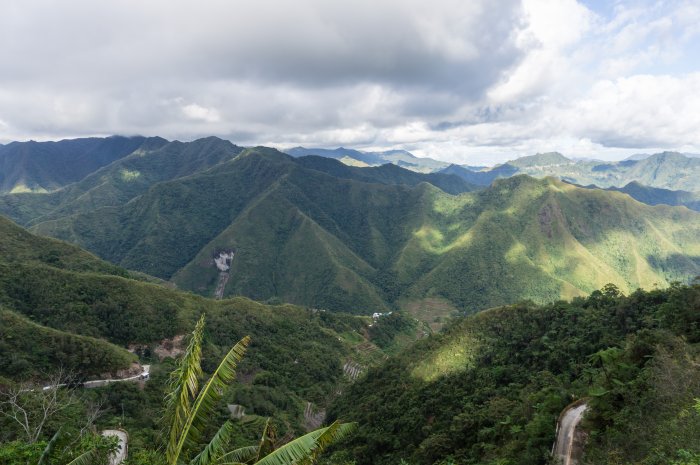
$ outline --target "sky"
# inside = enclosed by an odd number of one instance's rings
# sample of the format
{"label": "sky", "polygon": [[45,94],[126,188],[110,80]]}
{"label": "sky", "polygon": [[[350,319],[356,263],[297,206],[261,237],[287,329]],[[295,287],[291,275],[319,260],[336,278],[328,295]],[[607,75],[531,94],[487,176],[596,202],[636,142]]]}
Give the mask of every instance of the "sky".
{"label": "sky", "polygon": [[700,2],[677,0],[468,0],[275,0],[4,0],[0,6],[0,144],[15,140],[49,140],[111,134],[159,136],[185,141],[213,134],[241,145],[348,147],[366,150],[406,149],[417,155],[466,164],[492,164],[539,152],[558,151],[568,156],[616,160],[634,154],[674,150],[700,153]]}

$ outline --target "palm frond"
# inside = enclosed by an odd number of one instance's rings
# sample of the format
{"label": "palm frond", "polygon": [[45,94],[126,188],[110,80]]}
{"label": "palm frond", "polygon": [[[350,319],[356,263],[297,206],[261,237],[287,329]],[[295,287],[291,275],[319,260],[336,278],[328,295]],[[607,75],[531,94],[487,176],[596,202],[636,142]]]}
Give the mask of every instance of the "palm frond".
{"label": "palm frond", "polygon": [[356,429],[357,425],[356,423],[341,423],[337,420],[327,427],[316,440],[316,446],[307,461],[303,459],[300,463],[309,465],[314,463],[325,449],[333,443],[346,437]]}
{"label": "palm frond", "polygon": [[203,313],[194,329],[187,348],[176,369],[171,375],[170,383],[171,389],[166,401],[166,418],[170,423],[170,429],[168,435],[168,442],[166,450],[166,456],[168,463],[175,464],[174,456],[180,436],[182,435],[184,426],[190,414],[192,403],[196,396],[199,388],[199,381],[202,375],[201,362],[201,347],[205,318]]}
{"label": "palm frond", "polygon": [[313,463],[320,454],[329,444],[346,436],[354,430],[357,424],[352,423],[341,423],[337,421],[330,426],[313,431],[290,442],[279,448],[255,463],[255,465],[274,465],[307,464]]}
{"label": "palm frond", "polygon": [[92,449],[84,453],[77,457],[66,465],[94,465],[97,455],[96,450]]}
{"label": "palm frond", "polygon": [[233,423],[228,419],[221,427],[210,441],[194,459],[190,463],[190,465],[209,465],[217,463],[216,459],[224,455],[225,450],[231,438],[233,431]]}
{"label": "palm frond", "polygon": [[38,465],[49,465],[49,459],[55,449],[57,443],[62,431],[62,428],[59,429],[48,442],[38,462]]}
{"label": "palm frond", "polygon": [[223,465],[246,464],[255,460],[259,449],[257,446],[247,446],[228,452],[217,459],[216,465]]}
{"label": "palm frond", "polygon": [[217,403],[223,395],[225,389],[235,378],[237,364],[241,362],[251,338],[247,336],[242,339],[228,352],[211,377],[199,393],[193,405],[185,422],[182,426],[180,435],[176,445],[168,456],[168,462],[172,465],[177,464],[184,449],[196,445]]}

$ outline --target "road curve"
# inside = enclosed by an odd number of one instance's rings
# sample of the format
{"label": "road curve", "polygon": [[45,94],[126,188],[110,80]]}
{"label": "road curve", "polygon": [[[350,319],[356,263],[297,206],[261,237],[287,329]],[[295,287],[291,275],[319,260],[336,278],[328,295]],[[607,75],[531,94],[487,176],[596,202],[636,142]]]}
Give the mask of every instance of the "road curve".
{"label": "road curve", "polygon": [[[93,388],[105,386],[111,383],[120,382],[139,381],[143,380],[144,381],[149,379],[150,375],[150,365],[143,365],[141,373],[130,377],[122,378],[116,378],[86,381],[80,384],[81,387],[88,388]],[[42,388],[44,391],[58,387],[64,387],[68,384],[59,384],[57,385],[49,385]]]}
{"label": "road curve", "polygon": [[560,416],[557,428],[557,436],[552,453],[555,459],[562,465],[576,465],[581,457],[583,450],[583,433],[577,428],[589,406],[584,402],[580,402],[573,404],[565,409]]}
{"label": "road curve", "polygon": [[102,436],[109,437],[113,436],[118,438],[118,445],[117,449],[109,458],[109,465],[119,465],[125,460],[127,456],[128,446],[128,437],[126,432],[121,430],[103,430],[101,433]]}

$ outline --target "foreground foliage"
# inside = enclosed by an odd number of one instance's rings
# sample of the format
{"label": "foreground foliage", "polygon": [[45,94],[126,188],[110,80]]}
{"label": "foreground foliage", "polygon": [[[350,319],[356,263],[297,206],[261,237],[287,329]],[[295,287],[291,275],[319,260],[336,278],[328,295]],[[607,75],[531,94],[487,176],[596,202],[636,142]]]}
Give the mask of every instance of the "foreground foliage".
{"label": "foreground foliage", "polygon": [[229,446],[234,430],[232,421],[226,420],[203,448],[201,442],[217,405],[229,384],[234,380],[237,366],[241,362],[251,339],[246,336],[230,349],[208,380],[200,386],[202,371],[201,365],[204,316],[202,316],[195,327],[186,350],[171,378],[171,390],[167,398],[166,417],[170,423],[167,436],[166,459],[168,465],[177,465],[187,463],[191,465],[206,465],[240,463],[253,463],[257,465],[310,464],[316,460],[324,448],[336,440],[345,437],[355,426],[336,422],[329,426],[312,432],[278,447],[273,428],[267,423],[258,447],[251,446],[233,449]]}

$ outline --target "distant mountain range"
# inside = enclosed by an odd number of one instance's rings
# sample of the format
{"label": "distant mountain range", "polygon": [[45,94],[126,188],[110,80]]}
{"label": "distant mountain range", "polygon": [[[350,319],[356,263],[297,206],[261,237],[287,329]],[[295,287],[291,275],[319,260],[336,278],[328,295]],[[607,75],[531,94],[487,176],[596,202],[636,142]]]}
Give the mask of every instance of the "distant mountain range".
{"label": "distant mountain range", "polygon": [[81,179],[98,169],[139,150],[151,150],[167,143],[166,139],[158,138],[112,136],[107,138],[89,138],[66,140],[55,142],[15,142],[5,145],[0,145],[0,192],[10,192],[51,191]]}
{"label": "distant mountain range", "polygon": [[631,182],[635,182],[655,188],[700,192],[700,158],[690,158],[679,153],[671,152],[660,153],[638,160],[626,160],[618,162],[604,162],[588,160],[574,161],[554,152],[522,157],[486,170],[476,172],[454,165],[442,170],[460,176],[469,182],[481,185],[488,185],[493,179],[520,174],[526,174],[536,177],[552,176],[564,181],[580,185],[594,185],[605,188],[610,187],[623,187]]}
{"label": "distant mountain range", "polygon": [[[476,178],[459,177],[461,167],[447,166],[442,172],[423,174],[390,164],[361,168],[319,156],[292,156],[264,147],[245,149],[215,137],[184,143],[171,141],[124,156],[52,194],[19,193],[0,195],[0,211],[36,232],[73,242],[116,264],[174,282],[180,287],[211,297],[219,285],[224,296],[242,295],[259,300],[275,299],[315,307],[364,314],[401,307],[429,321],[456,311],[472,311],[525,299],[542,302],[587,293],[611,281],[625,291],[688,279],[700,273],[700,214],[681,208],[646,206],[621,193],[573,186],[551,178],[539,180],[516,173],[576,165],[559,154],[538,155],[475,174]],[[223,281],[213,259],[223,254],[233,254],[227,279]]]}
{"label": "distant mountain range", "polygon": [[296,147],[284,152],[294,157],[298,157],[314,155],[338,160],[348,165],[361,167],[376,166],[389,163],[417,172],[428,173],[438,171],[450,165],[449,163],[427,158],[416,157],[409,152],[402,150],[395,150],[379,152],[366,152],[345,148],[329,149]]}
{"label": "distant mountain range", "polygon": [[473,185],[488,186],[496,179],[521,174],[526,174],[536,177],[552,176],[570,183],[603,187],[623,187],[631,182],[635,182],[655,188],[700,192],[700,156],[693,154],[683,154],[675,152],[665,152],[653,155],[643,154],[635,155],[619,162],[607,162],[591,159],[570,159],[557,152],[543,153],[521,157],[491,168],[449,164],[428,158],[419,158],[405,151],[373,152],[363,152],[344,148],[332,149],[312,149],[298,147],[287,151],[292,156],[316,155],[336,159],[348,165],[357,166],[376,166],[386,163],[392,163],[410,170],[427,173],[436,171],[457,175]]}

